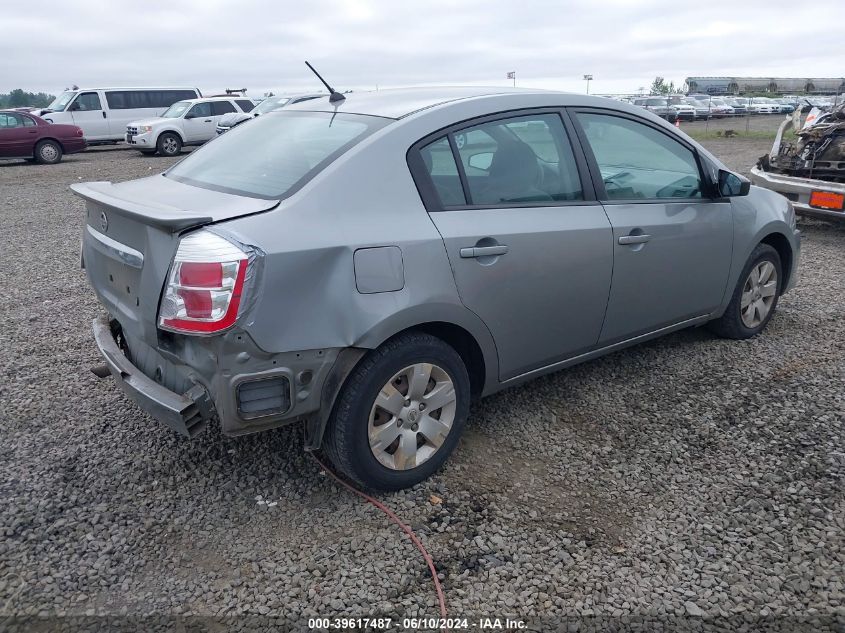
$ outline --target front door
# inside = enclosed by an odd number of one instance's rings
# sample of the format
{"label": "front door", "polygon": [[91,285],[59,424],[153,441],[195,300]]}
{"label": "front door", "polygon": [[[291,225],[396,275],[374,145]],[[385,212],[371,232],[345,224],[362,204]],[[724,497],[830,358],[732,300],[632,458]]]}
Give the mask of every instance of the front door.
{"label": "front door", "polygon": [[186,143],[201,143],[213,138],[216,133],[216,124],[212,114],[212,106],[211,102],[196,103],[186,114],[183,123]]}
{"label": "front door", "polygon": [[[73,120],[73,124],[83,129],[85,138],[90,141],[107,140],[111,137],[107,110],[103,109],[99,94],[95,92],[83,92],[76,97],[69,107]],[[122,135],[124,129],[118,129],[117,134]]]}
{"label": "front door", "polygon": [[721,305],[728,279],[733,245],[733,222],[730,202],[710,198],[710,190],[693,149],[659,128],[637,118],[590,111],[575,113],[588,146],[585,150],[602,178],[604,191],[599,193],[613,229],[614,269],[609,302],[599,344],[607,345],[713,312]]}
{"label": "front door", "polygon": [[608,299],[613,254],[610,225],[602,206],[585,191],[561,116],[556,112],[529,113],[516,116],[489,117],[432,141],[420,150],[421,165],[441,207],[429,215],[442,235],[462,302],[483,320],[494,337],[498,353],[500,378],[504,381],[595,347]]}

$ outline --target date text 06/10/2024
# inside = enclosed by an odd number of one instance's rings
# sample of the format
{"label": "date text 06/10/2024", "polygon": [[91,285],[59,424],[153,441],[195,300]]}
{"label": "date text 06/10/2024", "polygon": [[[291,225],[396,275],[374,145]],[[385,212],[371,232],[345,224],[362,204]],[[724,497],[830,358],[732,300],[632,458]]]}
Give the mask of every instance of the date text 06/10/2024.
{"label": "date text 06/10/2024", "polygon": [[[526,628],[525,622],[519,619],[491,617],[483,617],[473,620],[466,618],[457,618],[416,617],[404,618],[401,622],[402,630],[411,631],[430,629],[467,630],[471,629],[488,630],[520,630]],[[309,629],[324,630],[331,630],[335,629],[346,630],[355,629],[385,631],[399,626],[400,622],[391,618],[310,618],[308,622]]]}

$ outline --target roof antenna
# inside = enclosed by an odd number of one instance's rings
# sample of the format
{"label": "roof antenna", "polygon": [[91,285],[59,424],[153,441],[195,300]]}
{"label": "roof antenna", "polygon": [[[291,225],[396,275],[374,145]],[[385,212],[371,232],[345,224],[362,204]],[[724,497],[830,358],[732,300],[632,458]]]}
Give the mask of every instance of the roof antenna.
{"label": "roof antenna", "polygon": [[329,85],[309,62],[305,60],[305,62],[308,67],[317,77],[325,86],[328,90],[330,94],[329,102],[333,102],[345,100],[344,96],[336,91]]}

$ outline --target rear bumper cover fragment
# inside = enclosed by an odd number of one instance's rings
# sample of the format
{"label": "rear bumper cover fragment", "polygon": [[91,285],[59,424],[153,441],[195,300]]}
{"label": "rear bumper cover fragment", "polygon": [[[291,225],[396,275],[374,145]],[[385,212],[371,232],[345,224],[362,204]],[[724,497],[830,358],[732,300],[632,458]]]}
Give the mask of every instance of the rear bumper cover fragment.
{"label": "rear bumper cover fragment", "polygon": [[201,385],[195,385],[183,394],[176,394],[148,377],[130,361],[120,348],[115,340],[111,323],[107,315],[94,319],[92,324],[95,341],[111,373],[122,390],[146,412],[179,433],[188,437],[196,435],[215,414],[214,406],[206,390]]}

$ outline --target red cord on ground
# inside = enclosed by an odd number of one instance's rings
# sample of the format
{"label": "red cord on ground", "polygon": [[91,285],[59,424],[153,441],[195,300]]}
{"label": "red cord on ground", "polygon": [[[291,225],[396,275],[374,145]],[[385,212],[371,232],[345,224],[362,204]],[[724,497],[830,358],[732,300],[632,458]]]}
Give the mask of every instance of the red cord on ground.
{"label": "red cord on ground", "polygon": [[386,506],[374,498],[357,489],[342,479],[330,469],[312,452],[311,455],[324,471],[344,487],[355,494],[363,498],[386,514],[390,520],[400,527],[409,537],[422,554],[429,568],[435,587],[439,604],[441,617],[445,619],[447,616],[447,611],[445,601],[445,597],[434,565],[433,560],[420,540],[409,526],[402,522],[400,518],[391,510]]}

